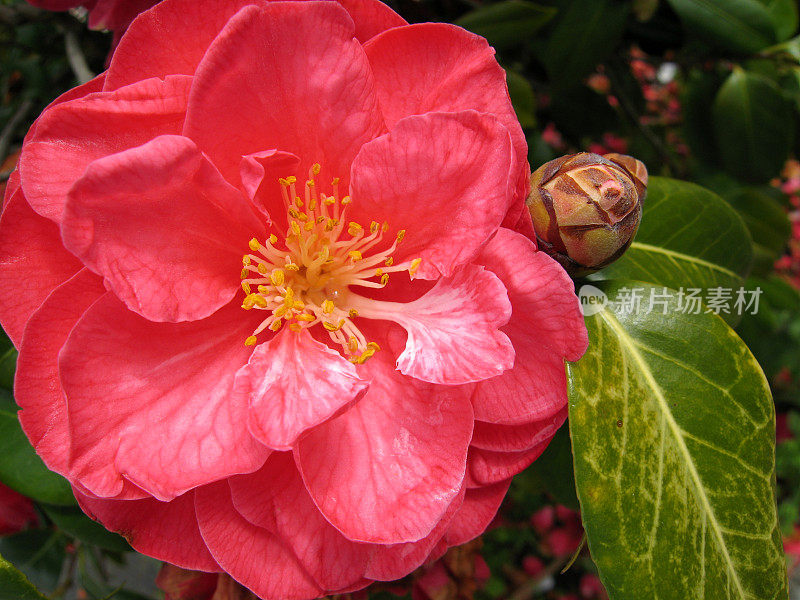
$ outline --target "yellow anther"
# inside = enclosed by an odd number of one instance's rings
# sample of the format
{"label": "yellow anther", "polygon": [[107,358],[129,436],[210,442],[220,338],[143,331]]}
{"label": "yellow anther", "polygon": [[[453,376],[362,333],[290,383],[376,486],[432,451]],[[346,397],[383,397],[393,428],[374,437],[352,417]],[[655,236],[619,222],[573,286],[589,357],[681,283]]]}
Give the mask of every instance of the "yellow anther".
{"label": "yellow anther", "polygon": [[242,306],[243,309],[248,310],[252,309],[255,304],[254,295],[250,294],[244,300]]}
{"label": "yellow anther", "polygon": [[384,233],[388,231],[389,227],[389,225],[387,221],[384,221],[381,227],[382,231]]}
{"label": "yellow anther", "polygon": [[367,348],[371,348],[375,350],[373,351],[378,351],[380,350],[380,346],[375,342],[370,342],[367,344]]}
{"label": "yellow anther", "polygon": [[294,291],[292,287],[288,286],[286,288],[286,292],[284,298],[284,302],[290,306],[294,299]]}
{"label": "yellow anther", "polygon": [[316,318],[313,314],[304,313],[296,316],[296,320],[301,321],[307,322],[311,322],[315,320]]}
{"label": "yellow anther", "polygon": [[252,251],[256,252],[260,250],[261,246],[260,242],[255,238],[254,238],[249,241],[249,246]]}
{"label": "yellow anther", "polygon": [[298,218],[299,221],[304,222],[308,220],[308,216],[306,213],[302,212],[300,212],[296,218]]}
{"label": "yellow anther", "polygon": [[290,185],[296,183],[297,179],[295,176],[290,176],[286,178],[286,180]]}
{"label": "yellow anther", "polygon": [[330,314],[334,311],[335,307],[335,305],[332,300],[326,299],[322,304],[322,308],[324,313],[326,314]]}
{"label": "yellow anther", "polygon": [[240,284],[243,290],[247,295],[251,295],[251,288],[249,283],[244,281]]}
{"label": "yellow anther", "polygon": [[334,197],[330,196],[326,197],[325,197],[323,201],[326,206],[330,206],[334,204],[335,204],[336,200]]}
{"label": "yellow anther", "polygon": [[299,266],[296,264],[291,262],[284,265],[284,268],[291,271],[295,271],[295,272],[299,271]]}
{"label": "yellow anther", "polygon": [[283,286],[285,279],[285,275],[283,269],[274,269],[270,276],[270,280],[274,286]]}
{"label": "yellow anther", "polygon": [[327,218],[321,215],[316,218],[316,223],[319,224],[323,223],[326,219]]}
{"label": "yellow anther", "polygon": [[266,294],[269,292],[269,288],[267,286],[263,285],[258,285],[257,289],[260,294]]}
{"label": "yellow anther", "polygon": [[269,243],[273,245],[277,242],[277,238],[274,234],[270,234],[269,238],[268,239]]}
{"label": "yellow anther", "polygon": [[298,207],[300,208],[303,207],[303,203],[304,204],[302,200],[299,196],[296,196],[295,199],[294,204]]}
{"label": "yellow anther", "polygon": [[258,272],[263,275],[267,273],[268,271],[267,267],[264,263],[260,263],[257,267]]}
{"label": "yellow anther", "polygon": [[293,303],[292,308],[297,311],[301,311],[305,309],[305,304],[299,300],[295,300]]}
{"label": "yellow anther", "polygon": [[404,239],[406,231],[404,230],[400,230],[397,234],[397,242],[401,242]]}
{"label": "yellow anther", "polygon": [[247,268],[243,268],[240,274],[240,278],[242,279],[246,279],[249,275],[249,271]]}
{"label": "yellow anther", "polygon": [[291,221],[290,226],[291,231],[294,235],[299,236],[301,232],[300,226],[299,225],[297,221]]}
{"label": "yellow anther", "polygon": [[251,264],[251,257],[248,255],[244,255],[242,259],[242,263],[246,266]]}
{"label": "yellow anther", "polygon": [[288,211],[287,211],[290,216],[296,219],[299,218],[299,214],[300,214],[297,210],[293,208],[289,208]]}
{"label": "yellow anther", "polygon": [[352,250],[348,252],[348,256],[354,261],[358,261],[363,259],[362,255],[360,251],[356,250]]}
{"label": "yellow anther", "polygon": [[250,336],[246,338],[245,342],[244,342],[246,346],[252,346],[256,344],[257,340],[256,336]]}
{"label": "yellow anther", "polygon": [[390,256],[385,260],[384,265],[388,267],[388,266],[392,266],[393,262],[393,257]]}
{"label": "yellow anther", "polygon": [[409,270],[409,274],[413,277],[417,271],[421,263],[422,258],[417,258],[412,260]]}
{"label": "yellow anther", "polygon": [[341,200],[341,204],[344,206],[349,205],[352,201],[351,197],[350,196],[346,196]]}
{"label": "yellow anther", "polygon": [[379,277],[380,277],[384,274],[382,269],[381,268],[377,268],[375,272],[374,276]]}
{"label": "yellow anther", "polygon": [[341,319],[338,324],[334,324],[326,322],[323,322],[323,326],[324,326],[326,330],[333,332],[340,330],[344,325],[345,323],[345,319]]}
{"label": "yellow anther", "polygon": [[308,187],[314,187],[315,185],[315,183],[313,179],[310,179],[306,181],[305,185]]}
{"label": "yellow anther", "polygon": [[317,203],[316,204],[316,199],[312,198],[309,201],[308,208],[308,212],[312,212],[316,209]]}
{"label": "yellow anther", "polygon": [[315,176],[319,174],[321,170],[321,165],[318,163],[314,163],[311,168],[312,172]]}
{"label": "yellow anther", "polygon": [[377,232],[377,231],[380,226],[378,222],[372,221],[370,225],[370,232],[373,233]]}
{"label": "yellow anther", "polygon": [[284,316],[288,312],[289,308],[284,304],[283,304],[273,311],[274,316],[278,318],[280,318]]}
{"label": "yellow anther", "polygon": [[253,294],[254,300],[255,305],[262,309],[267,307],[267,303],[266,299],[262,296],[255,294]]}
{"label": "yellow anther", "polygon": [[354,237],[360,234],[363,229],[361,225],[355,222],[350,222],[348,226],[348,234]]}
{"label": "yellow anther", "polygon": [[305,223],[304,228],[307,231],[312,231],[315,225],[314,221],[309,221]]}
{"label": "yellow anther", "polygon": [[383,286],[387,285],[389,279],[389,275],[387,274],[383,274],[381,277],[380,281]]}
{"label": "yellow anther", "polygon": [[281,319],[279,318],[275,320],[269,325],[269,329],[275,332],[276,332],[281,328],[283,323]]}
{"label": "yellow anther", "polygon": [[350,353],[354,354],[357,352],[358,348],[358,342],[356,338],[352,336],[350,336],[348,342],[348,348],[350,352]]}
{"label": "yellow anther", "polygon": [[333,178],[331,185],[334,186],[338,185],[340,181],[340,178],[338,177],[334,177],[336,178]]}
{"label": "yellow anther", "polygon": [[279,184],[285,187],[289,185],[289,183],[287,179],[283,178],[278,178],[278,180]]}
{"label": "yellow anther", "polygon": [[330,250],[328,245],[325,245],[319,253],[318,252],[317,258],[326,261],[329,259],[330,255]]}
{"label": "yellow anther", "polygon": [[302,326],[298,323],[291,323],[289,326],[290,330],[294,332],[299,332],[302,330]]}
{"label": "yellow anther", "polygon": [[359,312],[355,309],[350,309],[348,313],[348,314],[350,318],[354,318],[358,316]]}
{"label": "yellow anther", "polygon": [[336,227],[334,219],[328,218],[324,228],[326,232],[330,232]]}

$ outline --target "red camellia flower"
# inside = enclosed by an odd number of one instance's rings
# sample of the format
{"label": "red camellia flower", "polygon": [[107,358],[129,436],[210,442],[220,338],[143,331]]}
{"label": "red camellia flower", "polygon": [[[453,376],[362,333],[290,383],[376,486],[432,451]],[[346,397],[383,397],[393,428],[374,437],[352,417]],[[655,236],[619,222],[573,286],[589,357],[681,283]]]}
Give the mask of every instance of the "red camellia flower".
{"label": "red camellia flower", "polygon": [[569,277],[522,232],[532,231],[524,203],[529,177],[526,143],[508,97],[503,73],[485,40],[446,23],[410,25],[376,0],[290,2],[254,0],[166,0],[137,17],[121,41],[105,74],[60,98],[43,113],[26,138],[17,172],[10,179],[0,226],[0,321],[20,351],[15,389],[23,428],[49,467],[69,478],[82,508],[144,553],[188,569],[225,572],[263,598],[310,598],[402,577],[427,560],[480,534],[493,517],[513,475],[537,458],[566,417],[565,360],[577,360],[587,346],[586,333]]}

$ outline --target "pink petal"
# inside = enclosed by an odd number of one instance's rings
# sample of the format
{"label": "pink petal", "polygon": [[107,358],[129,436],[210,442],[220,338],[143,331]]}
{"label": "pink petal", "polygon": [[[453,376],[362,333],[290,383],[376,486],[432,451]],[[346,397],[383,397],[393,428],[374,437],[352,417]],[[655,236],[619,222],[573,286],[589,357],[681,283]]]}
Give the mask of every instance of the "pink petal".
{"label": "pink petal", "polygon": [[405,349],[397,360],[397,367],[402,373],[423,381],[452,385],[480,381],[497,375],[514,366],[514,348],[506,335],[498,329],[507,322],[511,314],[511,308],[502,282],[492,273],[474,265],[467,265],[456,271],[451,277],[440,279],[432,289],[420,298],[407,304],[379,303],[380,310],[376,311],[367,304],[358,310],[363,317],[391,319],[404,327],[408,334]]}
{"label": "pink petal", "polygon": [[463,486],[441,519],[427,537],[415,542],[403,543],[377,547],[374,555],[365,574],[369,578],[381,581],[391,581],[402,578],[420,566],[426,561],[442,542],[444,534],[463,503],[465,492]]}
{"label": "pink petal", "polygon": [[507,92],[505,72],[496,61],[493,50],[483,38],[453,25],[441,23],[420,23],[387,31],[370,40],[365,46],[375,77],[378,99],[387,125],[390,129],[400,120],[408,116],[434,112],[457,112],[471,109],[496,116],[509,132],[514,148],[513,178],[509,181],[515,202],[514,219],[522,210],[530,174],[527,162],[527,143]]}
{"label": "pink petal", "polygon": [[97,0],[97,4],[90,14],[89,23],[90,28],[97,30],[105,29],[120,32],[124,31],[137,16],[140,13],[148,9],[157,4],[159,0]]}
{"label": "pink petal", "polygon": [[407,25],[405,20],[388,6],[378,0],[337,0],[348,11],[355,24],[355,37],[363,43],[386,30],[396,27]]}
{"label": "pink petal", "polygon": [[113,496],[121,492],[123,476],[160,500],[170,500],[194,487],[237,473],[250,472],[261,466],[270,451],[256,442],[243,426],[248,406],[233,402],[231,393],[235,372],[246,362],[250,350],[242,343],[253,327],[252,315],[231,304],[206,320],[183,324],[153,323],[128,310],[112,294],[106,294],[85,313],[70,335],[60,355],[60,373],[69,408],[70,431],[73,443],[71,462],[73,477],[98,496]]}
{"label": "pink petal", "polygon": [[22,191],[17,185],[13,192],[10,184],[9,189],[12,193],[7,198],[0,221],[0,323],[16,347],[20,346],[26,322],[54,288],[60,285],[82,268],[80,262],[62,247],[58,226],[34,212],[26,201]]}
{"label": "pink petal", "polygon": [[[46,113],[49,109],[59,104],[83,97],[93,93],[102,91],[105,79],[107,73],[103,72],[84,84],[72,88],[60,95],[47,106],[42,113]],[[30,127],[24,139],[24,143],[33,138],[40,117]]]}
{"label": "pink petal", "polygon": [[230,301],[238,291],[242,256],[247,252],[249,239],[263,236],[265,230],[239,191],[226,182],[189,139],[178,136],[162,136],[139,147],[95,161],[70,193],[62,224],[63,243],[90,268],[103,276],[106,284],[130,309],[151,320],[173,322],[202,319]]}
{"label": "pink petal", "polygon": [[92,161],[142,144],[161,134],[178,134],[182,128],[191,77],[169,77],[163,81],[154,79],[143,81],[111,93],[95,93],[50,107],[37,121],[34,135],[26,142],[20,160],[22,186],[31,205],[37,213],[59,222],[70,189],[81,176]]}
{"label": "pink petal", "polygon": [[471,436],[472,414],[461,389],[430,385],[403,376],[395,371],[388,357],[379,352],[358,369],[361,376],[371,380],[371,386],[364,398],[344,414],[312,430],[296,447],[295,454],[304,481],[315,503],[331,524],[351,540],[388,544],[416,541],[428,535],[441,519],[459,491],[464,474],[465,450]]}
{"label": "pink petal", "polygon": [[268,223],[275,223],[277,230],[285,230],[288,226],[285,214],[286,209],[278,179],[299,173],[298,168],[301,160],[293,154],[276,150],[267,150],[243,156],[240,167],[240,175],[243,189],[259,213],[266,218]]}
{"label": "pink petal", "polygon": [[120,533],[139,552],[187,569],[216,572],[221,569],[211,556],[200,534],[194,508],[194,492],[190,492],[169,502],[160,502],[154,499],[130,500],[111,500],[90,498],[77,490],[73,490],[82,510],[94,519],[99,520],[107,529]]}
{"label": "pink petal", "polygon": [[468,474],[467,483],[470,488],[489,485],[509,479],[529,466],[542,454],[551,440],[549,439],[528,450],[520,452],[495,452],[471,447],[468,459]]}
{"label": "pink petal", "polygon": [[256,526],[244,519],[236,510],[232,502],[229,487],[225,481],[198,489],[196,493],[196,513],[202,535],[209,549],[222,568],[236,580],[262,598],[279,598],[283,600],[305,600],[318,597],[323,592],[302,568],[293,554],[277,537],[265,529]]}
{"label": "pink petal", "polygon": [[27,325],[20,349],[17,365],[14,390],[15,400],[22,409],[19,413],[19,419],[24,431],[49,468],[63,475],[68,475],[69,450],[71,445],[66,402],[62,391],[58,373],[58,355],[74,325],[82,315],[105,291],[99,278],[84,268],[53,291],[33,315]]}
{"label": "pink petal", "polygon": [[338,415],[362,397],[369,386],[368,382],[359,378],[354,365],[326,345],[313,339],[308,332],[294,332],[285,328],[268,342],[258,345],[245,366],[236,373],[234,392],[237,402],[249,405],[247,426],[254,437],[266,446],[278,450],[290,450],[305,431]]}
{"label": "pink petal", "polygon": [[353,163],[351,192],[353,203],[349,218],[364,222],[388,220],[392,235],[399,230],[406,230],[405,238],[394,254],[395,263],[418,258],[422,261],[416,276],[429,279],[450,275],[458,264],[470,261],[500,224],[511,202],[507,186],[512,157],[511,144],[507,130],[493,117],[469,111],[452,114],[429,114],[402,119],[389,133],[365,145]]}
{"label": "pink petal", "polygon": [[[363,576],[375,546],[350,541],[326,521],[314,504],[303,483],[290,453],[274,453],[262,469],[253,474],[234,477],[230,481],[232,499],[237,511],[254,524],[266,527],[273,519],[275,523],[275,532],[292,550],[305,569],[322,589],[330,591],[342,589],[358,583]],[[270,506],[271,518],[254,520],[262,511],[264,505]]]}
{"label": "pink petal", "polygon": [[345,190],[351,161],[363,143],[381,133],[383,126],[374,93],[370,68],[360,44],[353,38],[354,26],[347,12],[334,2],[276,2],[265,5],[244,8],[232,18],[208,49],[197,70],[188,108],[184,134],[196,141],[231,182],[237,177],[241,156],[273,148],[293,153],[302,159],[301,174],[316,162],[323,164],[323,181],[341,176]]}
{"label": "pink petal", "polygon": [[465,496],[464,501],[460,508],[449,525],[445,538],[449,546],[461,545],[481,535],[493,520],[510,486],[511,478],[491,485],[467,490]]}
{"label": "pink petal", "polygon": [[507,452],[515,452],[528,450],[553,437],[558,429],[566,421],[567,411],[566,406],[557,413],[538,421],[517,425],[506,425],[476,421],[471,445],[477,448],[494,451]]}
{"label": "pink petal", "polygon": [[574,361],[580,358],[588,344],[587,333],[572,281],[558,264],[543,252],[537,252],[533,243],[522,235],[502,228],[486,247],[477,261],[496,274],[505,284],[512,307],[511,319],[503,329],[513,343],[516,353],[515,368],[493,379],[479,383],[473,397],[476,420],[513,425],[544,419],[557,413],[566,405],[567,399],[564,359]]}

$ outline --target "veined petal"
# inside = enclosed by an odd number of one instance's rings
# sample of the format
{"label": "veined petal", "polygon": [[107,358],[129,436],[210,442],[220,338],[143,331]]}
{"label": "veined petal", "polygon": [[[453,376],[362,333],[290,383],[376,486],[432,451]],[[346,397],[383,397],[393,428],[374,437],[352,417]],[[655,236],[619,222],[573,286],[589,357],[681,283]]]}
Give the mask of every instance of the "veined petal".
{"label": "veined petal", "polygon": [[[71,444],[67,408],[58,373],[58,355],[70,332],[83,313],[100,297],[106,293],[101,279],[87,269],[83,269],[54,290],[33,315],[26,326],[17,363],[14,390],[15,401],[23,409],[19,413],[20,424],[34,447],[50,469],[67,476]],[[55,226],[37,214],[36,218],[46,221],[49,226]]]}
{"label": "veined petal", "polygon": [[108,287],[132,310],[151,320],[172,322],[198,320],[208,316],[230,301],[239,289],[242,250],[253,236],[263,235],[264,229],[241,193],[225,181],[189,139],[178,136],[162,136],[139,147],[95,161],[70,193],[62,225],[63,244],[94,271],[103,276]]}
{"label": "veined petal", "polygon": [[441,519],[460,490],[464,474],[465,449],[471,436],[473,419],[462,389],[430,385],[402,376],[383,355],[379,352],[358,369],[363,378],[372,380],[370,389],[362,400],[342,415],[314,429],[297,444],[295,454],[305,484],[316,504],[329,522],[351,540],[387,544],[417,541],[427,536]]}
{"label": "veined petal", "polygon": [[250,350],[242,343],[254,324],[238,306],[230,305],[204,321],[176,324],[151,322],[130,311],[110,293],[98,300],[77,323],[61,352],[59,363],[61,378],[68,405],[72,444],[71,476],[97,495],[109,497],[120,493],[124,476],[160,500],[168,501],[194,487],[238,473],[251,472],[262,465],[270,451],[254,440],[246,428],[247,405],[233,403],[231,393],[235,372],[246,362]]}
{"label": "veined petal", "polygon": [[495,452],[471,447],[469,452],[467,484],[469,488],[480,487],[497,483],[509,479],[529,466],[542,454],[550,442],[551,438],[526,451],[518,452]]}
{"label": "veined petal", "polygon": [[[358,583],[364,575],[367,564],[375,549],[375,545],[355,542],[347,539],[326,520],[314,504],[303,483],[291,453],[273,453],[263,468],[253,474],[237,476],[230,479],[231,495],[237,511],[254,524],[267,528],[274,520],[274,531],[292,550],[305,569],[323,590],[338,590]],[[272,514],[266,520],[262,514],[264,505],[270,506]]]}
{"label": "veined petal", "polygon": [[406,329],[408,335],[405,348],[397,360],[397,367],[402,373],[423,381],[453,385],[479,381],[496,376],[514,365],[514,348],[505,333],[499,331],[511,315],[511,307],[502,282],[492,273],[477,265],[466,265],[458,270],[450,277],[438,280],[432,289],[420,298],[405,304],[374,301],[367,301],[357,305],[360,315],[368,318],[394,321]]}
{"label": "veined petal", "polygon": [[502,228],[485,248],[477,261],[498,275],[505,285],[512,305],[511,319],[503,329],[513,343],[517,356],[514,368],[493,379],[479,383],[472,398],[477,420],[512,425],[544,419],[557,413],[566,405],[567,398],[564,360],[578,360],[588,346],[588,337],[572,282],[561,266],[543,252],[537,252],[534,244],[522,235]]}
{"label": "veined petal", "polygon": [[507,185],[512,161],[511,139],[505,127],[493,116],[467,111],[458,113],[434,113],[406,118],[396,123],[390,132],[364,145],[352,165],[351,193],[353,200],[350,216],[357,221],[388,221],[390,233],[405,229],[405,237],[394,254],[395,263],[422,258],[416,277],[431,279],[450,275],[457,266],[471,260],[500,225],[511,203]]}
{"label": "veined petal", "polygon": [[355,23],[355,37],[363,43],[382,32],[392,28],[407,25],[405,20],[388,6],[378,0],[337,0],[349,13]]}
{"label": "veined petal", "polygon": [[305,431],[328,420],[345,410],[365,394],[369,384],[358,376],[355,366],[329,347],[313,338],[307,331],[294,332],[285,328],[270,340],[257,346],[246,365],[241,368],[236,375],[234,390],[237,401],[249,405],[247,424],[253,436],[266,446],[278,450],[290,450]]}
{"label": "veined petal", "polygon": [[323,591],[301,566],[291,551],[272,533],[247,521],[236,510],[231,500],[230,490],[227,482],[219,482],[197,489],[195,503],[197,518],[202,535],[211,553],[223,569],[236,580],[262,598],[279,598],[283,600],[303,600],[319,597]]}
{"label": "veined petal", "polygon": [[280,231],[285,231],[288,226],[286,219],[286,209],[278,183],[279,179],[298,171],[300,160],[295,154],[272,149],[247,155],[242,158],[240,166],[241,185],[247,196],[252,202],[257,211]]}
{"label": "veined petal", "polygon": [[302,159],[300,176],[314,163],[324,164],[323,178],[341,177],[345,190],[351,161],[362,144],[383,131],[383,123],[374,93],[371,70],[361,46],[354,37],[354,25],[347,12],[336,2],[277,2],[243,8],[231,19],[209,47],[197,69],[188,107],[184,134],[193,139],[231,182],[237,178],[241,156],[271,148],[293,153]]}
{"label": "veined petal", "polygon": [[53,220],[60,221],[69,190],[94,160],[141,145],[160,135],[177,134],[182,129],[191,78],[187,76],[169,76],[163,80],[153,79],[142,81],[110,93],[94,93],[53,106],[45,111],[37,121],[35,131],[26,142],[20,161],[22,187],[33,209],[40,214]]}
{"label": "veined petal", "polygon": [[530,449],[544,441],[551,439],[566,420],[567,410],[565,405],[560,411],[553,415],[537,421],[515,425],[506,425],[476,421],[471,445],[480,449],[503,452],[518,452]]}
{"label": "veined petal", "polygon": [[74,489],[75,496],[84,512],[104,525],[108,529],[119,533],[125,537],[134,549],[144,554],[187,569],[216,572],[221,569],[207,549],[199,531],[194,506],[194,492],[190,492],[169,502],[161,502],[155,499],[123,500],[93,499]]}
{"label": "veined petal", "polygon": [[465,494],[464,501],[452,520],[449,524],[445,537],[446,542],[450,546],[460,545],[472,540],[482,534],[493,520],[510,486],[511,478],[491,485],[477,488],[467,489]]}
{"label": "veined petal", "polygon": [[51,292],[81,269],[81,263],[62,247],[58,226],[34,212],[25,199],[22,189],[16,186],[7,200],[0,221],[0,323],[16,347],[20,346],[26,322]]}

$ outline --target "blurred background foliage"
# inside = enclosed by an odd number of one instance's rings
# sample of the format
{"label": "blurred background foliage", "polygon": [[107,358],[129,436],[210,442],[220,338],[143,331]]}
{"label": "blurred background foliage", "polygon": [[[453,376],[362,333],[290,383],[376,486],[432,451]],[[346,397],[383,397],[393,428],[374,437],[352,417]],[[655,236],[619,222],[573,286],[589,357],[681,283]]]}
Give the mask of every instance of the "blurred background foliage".
{"label": "blurred background foliage", "polygon": [[[800,429],[800,162],[800,43],[797,2],[788,0],[392,0],[387,2],[410,22],[433,21],[456,23],[489,39],[507,73],[509,90],[528,142],[532,169],[560,155],[580,151],[628,153],[645,162],[651,175],[663,175],[693,181],[714,190],[739,212],[754,241],[755,257],[747,287],[762,289],[758,314],[746,314],[736,329],[755,354],[770,381],[778,413],[778,501],[793,597],[800,598]],[[412,597],[416,599],[485,598],[572,600],[606,597],[582,540],[568,434],[563,427],[544,455],[516,480],[490,532],[395,584],[371,587],[365,595],[374,598]],[[0,482],[0,545],[0,554],[14,564],[49,598],[164,598],[154,583],[159,564],[133,553],[122,538],[108,533],[79,512],[66,482],[47,471],[21,437],[11,391],[16,352],[6,338],[0,344]],[[58,95],[104,69],[112,34],[87,30],[85,9],[61,13],[35,9],[22,0],[0,0],[0,186],[14,169],[21,141],[36,116]],[[241,598],[216,581],[193,587],[195,596],[184,595],[193,577],[167,572],[158,581],[168,598]],[[0,598],[30,598],[24,580],[16,590],[0,591]]]}

